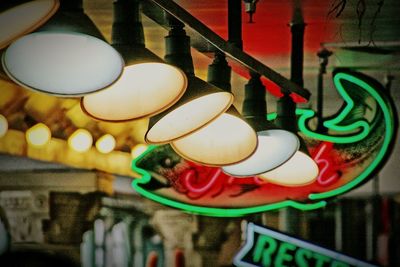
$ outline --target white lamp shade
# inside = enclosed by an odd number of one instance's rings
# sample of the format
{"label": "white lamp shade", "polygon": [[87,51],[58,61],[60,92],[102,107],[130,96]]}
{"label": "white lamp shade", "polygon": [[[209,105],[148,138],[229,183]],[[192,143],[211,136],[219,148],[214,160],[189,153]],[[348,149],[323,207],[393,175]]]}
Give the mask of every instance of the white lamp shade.
{"label": "white lamp shade", "polygon": [[257,136],[251,126],[247,124],[244,120],[240,118],[227,113],[224,113],[209,124],[193,133],[171,143],[172,148],[180,155],[184,158],[204,165],[219,166],[236,163],[248,158],[254,152],[257,147]]}
{"label": "white lamp shade", "polygon": [[319,173],[319,169],[317,163],[309,156],[303,152],[297,151],[293,157],[289,159],[286,163],[275,169],[271,171],[264,173],[258,176],[275,184],[287,186],[301,186],[309,184],[315,181]]}
{"label": "white lamp shade", "polygon": [[7,75],[17,83],[29,89],[59,96],[80,96],[97,91],[109,86],[119,78],[122,72],[124,64],[123,60],[119,53],[112,47],[105,42],[99,39],[88,35],[75,33],[47,32],[37,32],[25,36],[17,40],[9,46],[3,55],[2,60],[3,67]]}
{"label": "white lamp shade", "polygon": [[82,100],[82,109],[91,116],[97,119],[107,121],[126,121],[151,116],[163,111],[176,103],[186,90],[187,84],[186,76],[180,69],[164,63],[142,63],[125,67],[122,75],[120,79],[108,88],[99,92],[85,96]]}
{"label": "white lamp shade", "polygon": [[214,120],[229,108],[229,107],[233,101],[233,96],[230,92],[220,91],[218,92],[204,95],[190,101],[182,105],[168,113],[159,120],[151,127],[149,129],[145,136],[146,143],[165,143],[173,141],[186,136]]}
{"label": "white lamp shade", "polygon": [[32,1],[16,6],[5,11],[0,14],[0,23],[1,27],[0,36],[0,49],[4,48],[17,38],[25,34],[29,33],[33,31],[45,23],[57,10],[59,6],[59,2],[56,0],[38,0],[36,1]]}
{"label": "white lamp shade", "polygon": [[239,163],[233,165],[223,166],[222,169],[227,174],[238,177],[252,176],[264,173],[273,169],[274,169],[288,161],[296,152],[299,148],[300,143],[296,135],[288,131],[277,129],[271,129],[257,132],[258,140],[258,146],[254,154],[245,160]]}

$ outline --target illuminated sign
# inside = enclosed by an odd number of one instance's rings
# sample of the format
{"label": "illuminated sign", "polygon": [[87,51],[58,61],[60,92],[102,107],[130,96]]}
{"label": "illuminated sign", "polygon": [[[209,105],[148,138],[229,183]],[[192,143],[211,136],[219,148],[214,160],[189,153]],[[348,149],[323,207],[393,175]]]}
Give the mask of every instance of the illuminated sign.
{"label": "illuminated sign", "polygon": [[[204,166],[185,160],[176,154],[169,145],[151,146],[140,156],[132,162],[132,169],[143,176],[133,181],[132,185],[137,192],[143,196],[166,205],[194,213],[212,216],[231,217],[277,209],[290,206],[302,210],[310,210],[324,207],[327,199],[349,191],[365,182],[380,170],[391,151],[397,125],[394,106],[391,99],[384,91],[384,87],[377,81],[361,73],[340,69],[333,72],[334,85],[343,99],[343,105],[336,114],[324,119],[323,123],[327,130],[325,133],[315,132],[308,122],[315,117],[315,111],[308,109],[296,109],[299,129],[313,158],[319,166],[319,175],[315,182],[301,186],[288,186],[267,181],[257,177],[236,178],[223,173],[220,168]],[[277,114],[267,114],[267,119],[272,121]]]}
{"label": "illuminated sign", "polygon": [[306,267],[310,266],[331,267],[373,267],[377,266],[368,263],[328,249],[317,246],[299,239],[294,238],[284,234],[249,223],[247,226],[247,236],[245,244],[234,258],[234,265],[240,267],[254,267],[261,266],[265,267],[272,266],[291,266]]}

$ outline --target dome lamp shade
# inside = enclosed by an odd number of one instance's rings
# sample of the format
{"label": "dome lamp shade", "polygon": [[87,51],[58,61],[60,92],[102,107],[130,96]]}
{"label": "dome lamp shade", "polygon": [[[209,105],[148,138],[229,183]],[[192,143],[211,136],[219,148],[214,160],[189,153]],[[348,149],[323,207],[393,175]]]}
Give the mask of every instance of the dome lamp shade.
{"label": "dome lamp shade", "polygon": [[82,0],[60,0],[57,12],[44,24],[33,33],[18,38],[5,50],[2,56],[2,67],[11,80],[24,87],[35,91],[63,97],[78,97],[98,91],[108,87],[118,79],[122,73],[124,65],[124,61],[119,53],[105,41],[103,36],[88,16],[82,10]]}
{"label": "dome lamp shade", "polygon": [[296,153],[299,148],[299,140],[296,135],[288,131],[276,127],[271,123],[267,122],[266,119],[262,120],[264,118],[258,118],[257,122],[256,120],[246,119],[253,127],[256,131],[258,140],[258,146],[255,152],[247,159],[233,165],[223,166],[222,169],[227,174],[237,177],[255,176],[277,168],[286,162]]}
{"label": "dome lamp shade", "polygon": [[109,86],[119,78],[122,72],[124,64],[123,59],[117,51],[105,42],[97,38],[87,35],[78,33],[54,32],[36,32],[22,37],[11,44],[3,54],[2,59],[3,68],[6,73],[13,81],[22,86],[29,89],[53,95],[66,97],[75,96],[80,96],[98,91]]}
{"label": "dome lamp shade", "polygon": [[185,93],[176,104],[167,110],[155,116],[150,118],[149,128],[145,135],[145,140],[147,143],[158,144],[166,143],[174,141],[190,134],[210,123],[225,112],[233,102],[233,95],[218,88],[194,76],[190,76],[188,80],[188,87]]}
{"label": "dome lamp shade", "polygon": [[212,166],[222,166],[239,162],[251,156],[257,148],[257,136],[252,127],[243,119],[240,116],[236,109],[232,106],[228,111],[217,118],[210,123],[198,130],[184,137],[172,142],[171,145],[177,154],[188,160],[205,165]]}
{"label": "dome lamp shade", "polygon": [[0,32],[0,50],[6,47],[15,40],[22,36],[31,32],[35,30],[44,24],[48,20],[53,16],[59,7],[59,0],[38,0],[36,1],[31,1],[16,5],[1,12],[0,15],[0,25],[2,25],[2,29]]}
{"label": "dome lamp shade", "polygon": [[[162,63],[154,63],[152,62],[126,66],[120,79],[108,88],[99,92],[85,96],[81,99],[81,107],[88,115],[98,120],[115,122],[122,121],[127,121],[152,116],[159,113],[168,108],[178,101],[185,91],[187,82],[186,77],[182,71],[170,65]],[[155,73],[157,73],[157,78],[153,78]]]}
{"label": "dome lamp shade", "polygon": [[319,173],[319,169],[317,164],[314,160],[313,161],[307,153],[298,150],[292,158],[289,159],[286,163],[275,169],[271,171],[259,175],[259,177],[275,184],[287,186],[301,186],[309,184],[315,181]]}
{"label": "dome lamp shade", "polygon": [[178,68],[174,66],[167,64],[161,59],[149,50],[145,48],[143,28],[140,18],[139,5],[139,1],[135,0],[118,0],[113,2],[114,12],[114,20],[112,28],[112,46],[121,54],[125,61],[126,65],[120,79],[108,88],[100,92],[83,97],[81,103],[82,109],[90,116],[98,120],[114,122],[127,121],[153,116],[167,109],[177,102],[185,92],[187,85],[187,79],[185,73]]}

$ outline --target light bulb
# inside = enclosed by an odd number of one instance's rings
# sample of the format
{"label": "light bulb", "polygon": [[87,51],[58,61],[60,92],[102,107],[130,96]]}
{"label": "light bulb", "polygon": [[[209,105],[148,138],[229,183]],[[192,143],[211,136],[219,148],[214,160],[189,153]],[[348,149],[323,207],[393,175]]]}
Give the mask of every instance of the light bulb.
{"label": "light bulb", "polygon": [[28,144],[39,147],[43,146],[49,142],[51,138],[51,132],[49,128],[46,125],[42,123],[38,123],[26,131],[26,137]]}
{"label": "light bulb", "polygon": [[88,151],[91,147],[93,142],[93,138],[89,131],[88,131],[84,129],[78,129],[69,137],[68,142],[69,146],[74,150],[78,152],[84,152]]}
{"label": "light bulb", "polygon": [[143,144],[137,144],[136,146],[131,149],[131,154],[132,158],[136,158],[141,155],[141,154],[147,150],[147,145]]}
{"label": "light bulb", "polygon": [[116,142],[115,138],[110,134],[105,134],[97,140],[96,144],[95,144],[98,151],[105,154],[110,152],[115,148]]}
{"label": "light bulb", "polygon": [[4,136],[6,133],[8,129],[8,122],[5,116],[4,116],[0,114],[0,138]]}

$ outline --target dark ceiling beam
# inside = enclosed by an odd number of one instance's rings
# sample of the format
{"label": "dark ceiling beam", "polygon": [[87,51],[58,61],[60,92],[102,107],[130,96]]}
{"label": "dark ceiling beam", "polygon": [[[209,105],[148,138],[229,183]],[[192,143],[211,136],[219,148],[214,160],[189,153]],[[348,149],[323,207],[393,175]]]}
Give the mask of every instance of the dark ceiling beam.
{"label": "dark ceiling beam", "polygon": [[186,25],[187,33],[191,38],[192,46],[200,52],[208,54],[206,53],[214,52],[218,50],[224,52],[227,56],[236,61],[246,70],[246,74],[250,70],[256,72],[265,77],[279,86],[283,93],[294,93],[301,96],[305,99],[309,100],[311,93],[307,90],[288,79],[243,51],[235,45],[227,41],[222,38],[180,6],[171,0],[144,0],[142,10],[144,14],[157,23],[164,27],[168,26],[163,10],[174,16]]}

